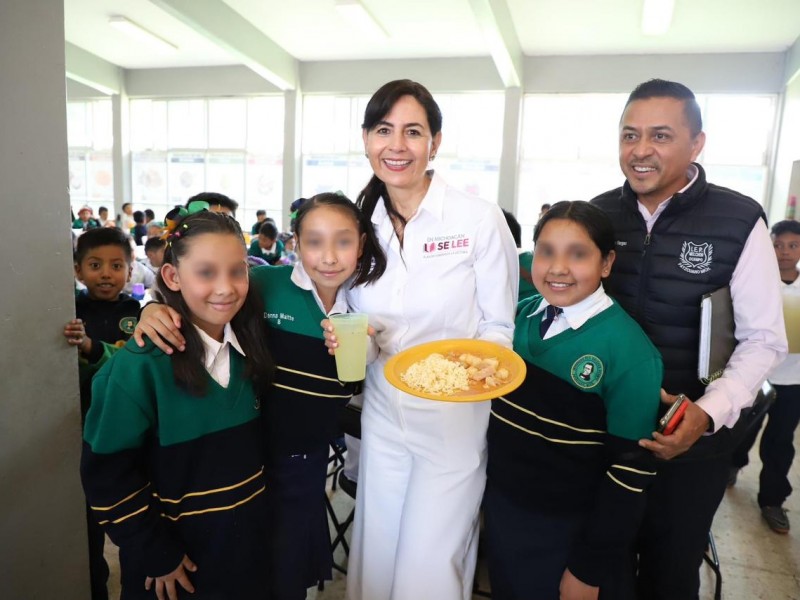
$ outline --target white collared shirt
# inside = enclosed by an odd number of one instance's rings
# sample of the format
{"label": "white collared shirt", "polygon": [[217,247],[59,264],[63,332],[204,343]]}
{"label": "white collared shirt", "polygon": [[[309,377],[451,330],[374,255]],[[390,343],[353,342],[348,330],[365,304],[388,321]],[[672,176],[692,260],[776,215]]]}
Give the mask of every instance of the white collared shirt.
{"label": "white collared shirt", "polygon": [[349,278],[337,291],[336,297],[333,306],[330,311],[326,310],[318,293],[315,285],[308,274],[305,270],[301,261],[298,261],[294,266],[291,275],[291,281],[300,288],[311,292],[320,310],[327,316],[334,314],[348,313],[348,307],[346,291],[350,286],[352,282]]}
{"label": "white collared shirt", "polygon": [[[613,301],[605,292],[602,284],[591,294],[574,305],[561,307],[563,311],[560,315],[557,315],[545,333],[543,340],[550,339],[556,335],[570,329],[578,329],[590,319],[613,305]],[[544,312],[549,303],[543,297],[540,304],[528,319],[540,314],[540,321],[545,318]]]}
{"label": "white collared shirt", "polygon": [[219,342],[208,335],[201,329],[195,325],[196,330],[199,334],[205,350],[204,366],[213,379],[224,388],[227,388],[230,380],[230,348],[232,347],[243,356],[245,355],[229,323],[224,326],[223,337],[223,341]]}
{"label": "white collared shirt", "polygon": [[[786,355],[787,346],[782,309],[778,287],[781,283],[775,254],[769,232],[763,220],[759,218],[748,236],[730,281],[731,296],[734,307],[735,332],[738,343],[721,377],[709,384],[704,395],[695,401],[713,420],[715,433],[722,426],[733,427],[739,417],[741,410],[752,405],[762,384]],[[671,198],[661,203],[651,216],[642,203],[638,202],[639,210],[647,224],[648,233],[668,205]],[[679,192],[685,192],[696,180],[700,171],[691,164],[686,176],[692,180]],[[678,394],[683,390],[665,390],[671,394]]]}
{"label": "white collared shirt", "polygon": [[440,175],[434,173],[425,197],[405,227],[402,250],[382,199],[378,202],[371,219],[380,244],[387,256],[387,270],[378,281],[348,290],[348,301],[354,311],[368,313],[370,323],[376,330],[376,340],[383,360],[409,347],[429,341],[460,338],[477,338],[492,341],[508,347],[512,345],[514,316],[519,282],[519,264],[516,247],[499,206],[461,192],[447,185]]}

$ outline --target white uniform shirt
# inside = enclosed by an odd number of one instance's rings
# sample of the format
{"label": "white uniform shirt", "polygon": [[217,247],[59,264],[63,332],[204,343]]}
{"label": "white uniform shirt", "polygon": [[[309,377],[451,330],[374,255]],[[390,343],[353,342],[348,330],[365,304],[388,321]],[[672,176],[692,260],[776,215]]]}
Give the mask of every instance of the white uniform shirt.
{"label": "white uniform shirt", "polygon": [[229,323],[224,326],[223,337],[223,341],[219,342],[208,335],[201,329],[195,325],[196,330],[199,334],[205,350],[204,365],[211,377],[224,388],[227,388],[230,380],[230,348],[232,347],[243,356],[245,355]]}
{"label": "white uniform shirt", "polygon": [[[770,382],[777,385],[800,385],[800,354],[793,353],[788,355],[784,361],[775,369],[769,377]],[[800,294],[800,275],[793,282],[788,284],[781,282],[782,286],[782,290],[784,294]]]}
{"label": "white uniform shirt", "polygon": [[291,281],[300,288],[311,292],[320,310],[326,315],[348,313],[348,304],[345,290],[351,285],[351,280],[346,281],[337,291],[333,307],[330,311],[326,310],[313,282],[308,274],[304,269],[302,262],[298,261],[294,266],[291,276]]}
{"label": "white uniform shirt", "polygon": [[[762,384],[786,355],[787,346],[779,288],[780,282],[778,267],[769,232],[763,220],[758,219],[747,239],[732,276],[730,285],[738,343],[721,377],[710,384],[701,399],[692,399],[712,418],[715,432],[722,426],[734,427],[742,409],[751,406]],[[670,198],[660,204],[652,215],[640,201],[638,205],[650,233],[655,222],[669,204]],[[683,192],[694,183],[700,171],[691,164],[686,173],[691,182],[679,192]],[[683,390],[665,390],[676,395]]]}
{"label": "white uniform shirt", "polygon": [[[601,283],[597,290],[582,300],[573,305],[562,307],[563,313],[556,316],[544,335],[544,340],[548,339],[569,329],[578,329],[590,319],[613,305],[613,301],[605,292]],[[527,317],[530,318],[539,315],[539,320],[545,320],[544,312],[549,303],[543,298],[536,311]]]}
{"label": "white uniform shirt", "polygon": [[434,174],[427,193],[415,214],[406,224],[402,250],[382,200],[378,201],[372,219],[379,242],[387,255],[387,270],[378,281],[349,291],[348,300],[353,311],[368,313],[370,323],[376,330],[376,340],[383,362],[389,356],[412,346],[429,341],[458,338],[477,338],[491,341],[510,347],[512,343],[514,314],[518,289],[519,269],[516,247],[502,213],[498,206],[461,192],[447,185],[439,175]]}

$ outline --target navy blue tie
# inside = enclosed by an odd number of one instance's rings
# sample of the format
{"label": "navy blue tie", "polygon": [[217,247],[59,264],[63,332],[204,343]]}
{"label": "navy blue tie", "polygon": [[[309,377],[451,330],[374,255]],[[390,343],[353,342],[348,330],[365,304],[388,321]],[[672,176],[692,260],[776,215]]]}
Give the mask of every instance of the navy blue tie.
{"label": "navy blue tie", "polygon": [[545,317],[540,323],[540,336],[543,340],[547,331],[557,316],[563,312],[563,309],[552,305],[548,305],[545,310]]}

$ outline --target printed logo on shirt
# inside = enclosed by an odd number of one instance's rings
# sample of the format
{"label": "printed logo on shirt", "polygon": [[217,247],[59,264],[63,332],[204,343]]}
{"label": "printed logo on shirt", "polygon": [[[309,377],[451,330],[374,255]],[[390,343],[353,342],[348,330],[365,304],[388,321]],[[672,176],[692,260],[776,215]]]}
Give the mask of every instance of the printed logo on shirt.
{"label": "printed logo on shirt", "polygon": [[273,313],[264,312],[264,318],[265,320],[274,322],[277,325],[281,325],[283,321],[294,322],[295,318],[293,315],[281,312]]}
{"label": "printed logo on shirt", "polygon": [[600,359],[594,355],[584,355],[575,361],[572,366],[570,372],[571,378],[574,384],[582,389],[589,389],[597,386],[600,382],[604,373],[604,366]]}
{"label": "printed logo on shirt", "polygon": [[432,236],[427,238],[423,245],[423,258],[429,258],[450,255],[468,254],[470,251],[471,239],[464,234],[453,234],[442,236]]}
{"label": "printed logo on shirt", "polygon": [[684,241],[682,245],[681,253],[679,258],[678,265],[681,269],[691,274],[702,274],[708,272],[711,267],[713,252],[713,244],[707,243],[697,244],[690,241]]}
{"label": "printed logo on shirt", "polygon": [[132,335],[138,322],[137,317],[125,317],[119,321],[119,329],[124,333],[128,335]]}

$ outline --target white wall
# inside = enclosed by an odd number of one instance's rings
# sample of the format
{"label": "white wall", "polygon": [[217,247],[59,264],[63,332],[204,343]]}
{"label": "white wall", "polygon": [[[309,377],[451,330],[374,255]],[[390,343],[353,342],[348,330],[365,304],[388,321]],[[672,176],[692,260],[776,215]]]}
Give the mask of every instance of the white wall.
{"label": "white wall", "polygon": [[774,170],[771,201],[768,215],[770,224],[783,219],[785,215],[792,165],[793,161],[800,160],[800,76],[797,76],[786,88],[783,100],[783,112],[780,127],[780,134]]}
{"label": "white wall", "polygon": [[0,282],[0,374],[0,588],[0,596],[7,599],[42,600],[84,600],[89,597],[85,503],[80,487],[78,467],[81,441],[76,350],[65,343],[62,333],[64,325],[74,314],[68,193],[64,28],[63,0],[1,0],[0,5],[0,177],[0,202],[5,214],[0,223]]}

